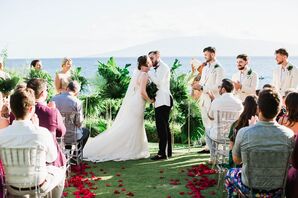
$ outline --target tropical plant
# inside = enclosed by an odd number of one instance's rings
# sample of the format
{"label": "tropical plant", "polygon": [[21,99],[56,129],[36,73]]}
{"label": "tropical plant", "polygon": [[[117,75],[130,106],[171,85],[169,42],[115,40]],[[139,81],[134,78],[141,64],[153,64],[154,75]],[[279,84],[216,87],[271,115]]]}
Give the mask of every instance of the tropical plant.
{"label": "tropical plant", "polygon": [[198,105],[196,101],[191,98],[189,98],[188,103],[189,104],[182,107],[185,109],[181,109],[184,115],[188,115],[185,117],[185,121],[181,128],[182,133],[181,134],[181,139],[182,143],[187,143],[188,139],[188,132],[190,133],[189,135],[191,142],[194,142],[198,140],[204,136],[204,132],[205,130],[203,124],[200,110]]}
{"label": "tropical plant", "polygon": [[[181,139],[182,143],[186,143],[188,139],[188,130],[190,133],[190,138],[192,142],[196,141],[204,135],[204,129],[199,108],[197,103],[189,96],[189,92],[187,84],[187,74],[178,74],[177,69],[181,67],[182,65],[178,59],[175,60],[171,69],[171,78],[170,82],[171,92],[173,96],[174,101],[174,105],[171,118],[173,123],[179,123],[181,127]],[[190,125],[187,124],[190,123]]]}
{"label": "tropical plant", "polygon": [[74,67],[71,71],[71,80],[76,81],[80,84],[81,88],[81,92],[84,92],[88,90],[88,81],[84,76],[83,77],[81,73],[82,69],[81,67]]}
{"label": "tropical plant", "polygon": [[123,68],[120,68],[116,63],[115,59],[112,56],[107,62],[106,64],[102,63],[103,62],[98,61],[99,65],[98,66],[98,75],[102,77],[104,81],[105,86],[103,86],[101,91],[100,93],[102,98],[118,99],[122,99],[125,95],[128,86],[130,81],[129,70],[128,71],[128,67],[132,66],[130,64],[126,64]]}
{"label": "tropical plant", "polygon": [[7,79],[0,78],[0,92],[2,92],[5,96],[9,95],[10,92],[17,86],[20,81],[20,77],[16,76],[12,76],[11,78],[7,78]]}
{"label": "tropical plant", "polygon": [[27,78],[24,79],[26,83],[27,82],[31,79],[36,78],[40,78],[46,80],[47,84],[48,92],[48,98],[49,100],[53,97],[55,92],[53,79],[52,79],[51,75],[43,70],[30,69],[29,73]]}

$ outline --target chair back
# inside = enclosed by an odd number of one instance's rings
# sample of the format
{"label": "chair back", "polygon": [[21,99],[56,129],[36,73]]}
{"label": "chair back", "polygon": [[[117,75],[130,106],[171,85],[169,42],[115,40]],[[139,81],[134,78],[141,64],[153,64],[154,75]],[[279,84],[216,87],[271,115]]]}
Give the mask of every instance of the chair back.
{"label": "chair back", "polygon": [[242,157],[243,163],[247,165],[248,187],[252,189],[263,190],[267,191],[277,189],[283,189],[283,194],[285,188],[286,180],[289,164],[289,162],[292,150],[288,148],[275,151],[266,149],[250,149],[246,152],[242,152]]}
{"label": "chair back", "polygon": [[66,129],[66,133],[64,137],[64,140],[65,144],[72,144],[76,142],[79,138],[78,133],[80,122],[80,114],[76,112],[61,112],[62,118],[63,116],[63,121],[65,125]]}
{"label": "chair back", "polygon": [[46,153],[44,148],[40,146],[34,147],[12,148],[0,147],[0,158],[2,162],[4,168],[5,176],[5,183],[13,186],[22,188],[23,187],[28,187],[37,186],[41,183],[44,182],[47,175],[46,160]]}
{"label": "chair back", "polygon": [[238,112],[228,111],[217,111],[216,114],[215,119],[215,124],[216,136],[215,140],[220,141],[224,141],[228,139],[228,137],[231,125],[239,118],[241,112],[237,111]]}

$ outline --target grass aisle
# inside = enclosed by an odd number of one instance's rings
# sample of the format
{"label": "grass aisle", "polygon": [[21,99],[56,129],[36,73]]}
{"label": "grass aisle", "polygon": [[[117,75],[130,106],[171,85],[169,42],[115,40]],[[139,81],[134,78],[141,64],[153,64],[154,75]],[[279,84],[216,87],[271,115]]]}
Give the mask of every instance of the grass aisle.
{"label": "grass aisle", "polygon": [[[95,194],[96,197],[102,197],[106,198],[113,197],[119,197],[160,198],[165,198],[169,197],[173,198],[180,197],[192,197],[192,195],[187,194],[192,191],[184,186],[190,181],[198,182],[201,177],[192,177],[188,176],[189,171],[187,170],[194,166],[200,164],[205,164],[208,159],[209,155],[203,154],[199,156],[197,152],[200,148],[192,148],[190,152],[188,152],[188,148],[184,145],[175,145],[173,157],[168,160],[158,161],[153,161],[149,159],[135,160],[120,162],[113,162],[113,161],[101,163],[88,163],[89,168],[86,169],[87,175],[84,176],[86,182],[85,187],[89,188],[91,192]],[[201,191],[204,197],[222,197],[214,186]],[[77,189],[73,187],[69,187],[65,189],[65,194],[68,197],[75,197],[74,193]],[[150,153],[155,154],[157,150],[157,144],[150,143]],[[216,179],[216,174],[206,176],[210,179]],[[89,197],[81,194],[77,197]]]}

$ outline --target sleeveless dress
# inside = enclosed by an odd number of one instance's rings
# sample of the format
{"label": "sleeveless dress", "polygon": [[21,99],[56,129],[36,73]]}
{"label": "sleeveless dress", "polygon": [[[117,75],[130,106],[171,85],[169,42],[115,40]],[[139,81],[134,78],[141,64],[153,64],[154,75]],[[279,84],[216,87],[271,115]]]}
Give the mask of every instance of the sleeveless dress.
{"label": "sleeveless dress", "polygon": [[89,138],[89,140],[86,144],[83,151],[83,155],[86,161],[100,162],[113,160],[114,161],[120,161],[131,160],[135,159],[146,158],[150,156],[148,147],[148,143],[144,125],[144,120],[145,100],[142,98],[140,90],[140,80],[142,76],[147,74],[139,71],[135,71],[132,78],[124,99],[121,106],[119,111],[111,127],[94,138]]}

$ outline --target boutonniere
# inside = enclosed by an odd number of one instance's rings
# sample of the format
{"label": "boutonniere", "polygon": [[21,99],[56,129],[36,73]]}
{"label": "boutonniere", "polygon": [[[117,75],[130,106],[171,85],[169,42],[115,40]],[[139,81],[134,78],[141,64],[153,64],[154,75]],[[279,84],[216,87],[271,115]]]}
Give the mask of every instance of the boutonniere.
{"label": "boutonniere", "polygon": [[288,71],[290,72],[293,68],[292,64],[291,66],[290,64],[287,68]]}
{"label": "boutonniere", "polygon": [[220,67],[217,63],[214,67],[215,70],[217,68]]}

